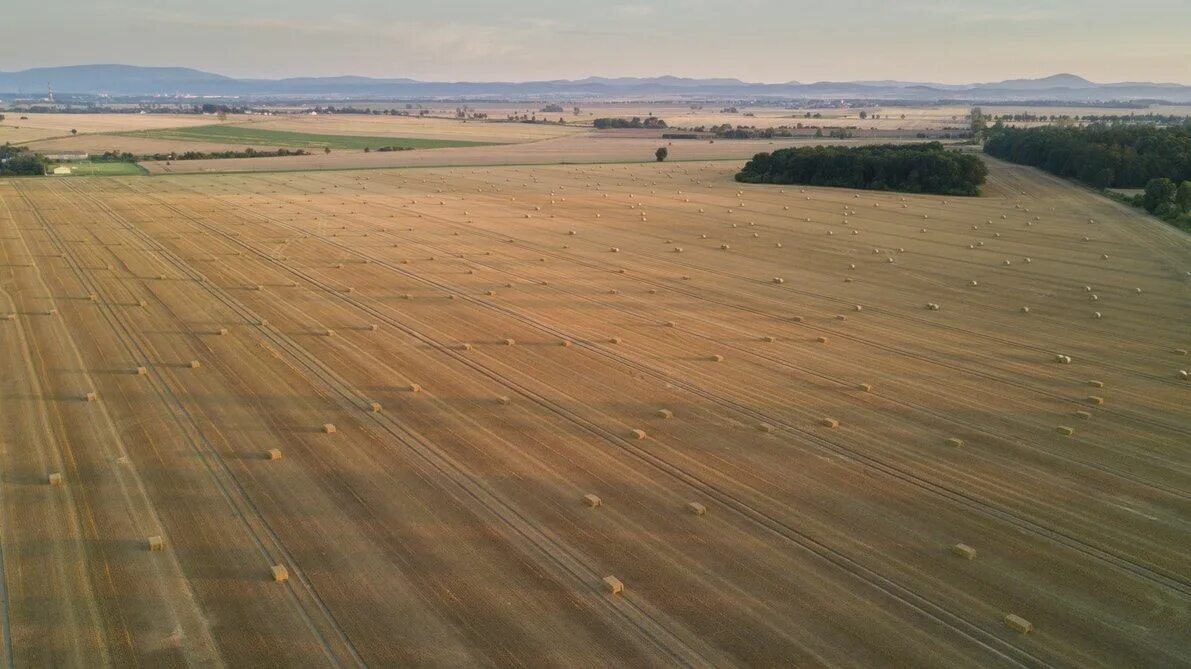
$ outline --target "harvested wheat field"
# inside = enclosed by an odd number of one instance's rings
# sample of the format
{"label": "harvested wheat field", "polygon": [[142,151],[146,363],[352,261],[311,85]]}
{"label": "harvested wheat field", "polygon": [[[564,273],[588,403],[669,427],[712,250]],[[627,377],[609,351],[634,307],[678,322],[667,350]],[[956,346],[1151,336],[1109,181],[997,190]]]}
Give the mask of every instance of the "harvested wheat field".
{"label": "harvested wheat field", "polygon": [[1191,380],[1191,242],[1183,233],[1035,171],[994,162],[985,197],[966,199],[733,183],[736,161],[0,181],[0,562],[8,665],[317,665],[1185,666],[1191,663]]}
{"label": "harvested wheat field", "polygon": [[[7,111],[4,119],[0,124],[0,143],[9,142],[16,144],[55,138],[72,138],[72,129],[81,134],[108,133],[142,130],[188,127],[217,123],[216,118],[210,115],[190,114],[96,114],[42,113]],[[72,147],[54,147],[65,149]]]}
{"label": "harvested wheat field", "polygon": [[299,171],[407,167],[442,167],[581,164],[585,163],[634,162],[651,159],[659,146],[667,146],[671,161],[740,160],[738,166],[758,152],[793,146],[827,145],[856,146],[870,144],[902,143],[906,140],[869,138],[843,139],[786,138],[770,140],[738,140],[710,142],[705,140],[667,140],[630,131],[593,132],[510,145],[499,145],[435,148],[390,152],[335,151],[329,154],[315,152],[311,155],[261,158],[207,159],[176,161],[145,161],[140,164],[151,173],[162,174]]}

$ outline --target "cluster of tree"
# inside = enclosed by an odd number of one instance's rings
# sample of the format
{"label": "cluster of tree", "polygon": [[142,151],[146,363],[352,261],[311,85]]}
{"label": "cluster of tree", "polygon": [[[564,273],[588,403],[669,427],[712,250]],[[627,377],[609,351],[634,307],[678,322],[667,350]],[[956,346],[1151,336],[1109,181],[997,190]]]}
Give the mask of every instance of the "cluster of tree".
{"label": "cluster of tree", "polygon": [[45,175],[45,161],[41,156],[31,152],[26,148],[6,144],[0,147],[0,176],[33,175]]}
{"label": "cluster of tree", "polygon": [[993,126],[983,150],[989,155],[1016,163],[1038,167],[1055,175],[1075,179],[1097,188],[1142,188],[1152,179],[1166,178],[1178,183],[1191,179],[1191,121],[1181,126],[1159,127],[1150,125],[1096,124],[1084,127],[1043,127],[1027,129],[1008,128],[998,124]]}
{"label": "cluster of tree", "polygon": [[663,133],[662,138],[665,139],[700,139],[699,134],[693,133]]}
{"label": "cluster of tree", "polygon": [[530,124],[549,124],[566,125],[566,119],[560,116],[556,121],[552,121],[547,118],[538,118],[535,113],[531,115],[524,114],[520,115],[516,114],[508,115],[505,119],[510,122],[516,122]]}
{"label": "cluster of tree", "polygon": [[[379,152],[388,152],[401,151],[412,150],[412,147],[394,146],[384,146],[374,149]],[[365,151],[366,153],[372,150],[366,146]]]}
{"label": "cluster of tree", "polygon": [[598,118],[593,121],[593,126],[597,129],[630,128],[647,128],[651,129],[666,128],[667,126],[666,122],[662,119],[650,116],[643,119],[639,117],[633,117],[629,119],[615,117],[609,118]]}
{"label": "cluster of tree", "polygon": [[937,142],[909,145],[878,145],[855,147],[818,146],[780,149],[771,153],[758,153],[736,176],[736,181],[752,183],[796,184],[953,195],[977,195],[987,175],[987,168],[978,156],[950,151]]}
{"label": "cluster of tree", "polygon": [[[853,131],[857,128],[853,127],[843,128],[830,128],[827,136],[834,139],[848,139],[853,137]],[[821,138],[825,136],[822,128],[816,127],[814,137]],[[922,138],[926,136],[921,134],[918,136]]]}
{"label": "cluster of tree", "polygon": [[250,111],[247,106],[227,105],[222,104],[204,103],[198,107],[199,113],[208,114],[244,113]]}
{"label": "cluster of tree", "polygon": [[793,137],[796,135],[787,127],[771,128],[761,128],[741,126],[733,127],[728,124],[724,124],[710,128],[717,138],[726,139],[771,139],[776,137],[783,138]]}
{"label": "cluster of tree", "polygon": [[564,113],[565,109],[561,105],[557,104],[546,104],[540,111],[547,113]]}
{"label": "cluster of tree", "polygon": [[456,108],[455,117],[459,119],[484,119],[488,118],[488,114],[485,112],[480,112],[466,105]]}
{"label": "cluster of tree", "polygon": [[1148,182],[1142,194],[1134,197],[1140,200],[1134,203],[1151,213],[1168,220],[1191,215],[1191,180],[1184,181],[1178,185],[1169,178],[1156,178]]}

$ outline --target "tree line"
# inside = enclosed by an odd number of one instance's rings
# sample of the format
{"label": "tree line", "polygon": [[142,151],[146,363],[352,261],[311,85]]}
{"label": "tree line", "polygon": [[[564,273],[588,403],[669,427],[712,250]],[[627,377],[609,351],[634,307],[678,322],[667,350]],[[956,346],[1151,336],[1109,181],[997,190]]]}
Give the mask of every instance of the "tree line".
{"label": "tree line", "polygon": [[987,175],[987,168],[978,156],[949,151],[937,142],[903,145],[878,145],[855,147],[822,146],[789,148],[755,155],[736,176],[737,181],[751,183],[796,184],[953,195],[977,195]]}
{"label": "tree line", "polygon": [[[206,152],[198,151],[192,151],[146,154],[139,155],[128,152],[121,152],[109,151],[99,155],[90,157],[92,162],[126,162],[133,163],[141,161],[173,161],[233,158],[257,158],[311,155],[308,151],[301,149],[288,149],[282,148],[270,151],[265,151],[248,148],[241,151],[231,150]],[[377,150],[396,150],[393,148],[383,148]]]}
{"label": "tree line", "polygon": [[598,118],[593,121],[593,126],[597,129],[630,128],[666,128],[667,124],[664,120],[651,116],[643,119],[639,117],[633,117],[630,119],[615,117],[605,118]]}
{"label": "tree line", "polygon": [[1053,126],[1025,129],[994,126],[984,147],[986,154],[1012,162],[1037,167],[1056,175],[1077,180],[1097,188],[1142,188],[1150,179],[1165,178],[1178,182],[1191,179],[1191,123],[1178,126],[1162,127],[1115,124],[1095,124],[1081,128]]}

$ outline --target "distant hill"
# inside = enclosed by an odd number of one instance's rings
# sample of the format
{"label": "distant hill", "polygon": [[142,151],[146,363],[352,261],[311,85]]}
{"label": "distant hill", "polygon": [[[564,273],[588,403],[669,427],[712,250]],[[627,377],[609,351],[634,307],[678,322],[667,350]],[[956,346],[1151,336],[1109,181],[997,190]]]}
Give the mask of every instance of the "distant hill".
{"label": "distant hill", "polygon": [[1036,100],[1080,102],[1160,99],[1175,102],[1191,102],[1191,86],[1144,82],[1095,83],[1072,74],[1059,74],[1039,79],[1019,79],[962,85],[896,81],[752,83],[733,78],[630,77],[524,82],[426,82],[403,78],[376,78],[353,76],[270,79],[238,79],[183,67],[143,67],[123,65],[83,65],[64,67],[38,68],[10,73],[0,72],[0,94],[41,95],[49,86],[57,93],[153,96],[291,97],[356,99],[369,98],[560,98],[571,99],[621,97],[660,99],[697,98],[861,98],[927,101],[970,100],[1001,102]]}
{"label": "distant hill", "polygon": [[980,85],[986,88],[994,88],[1016,90],[1044,90],[1056,88],[1069,88],[1076,89],[1096,87],[1097,85],[1081,77],[1070,74],[1058,74],[1038,79],[1014,79],[991,84]]}

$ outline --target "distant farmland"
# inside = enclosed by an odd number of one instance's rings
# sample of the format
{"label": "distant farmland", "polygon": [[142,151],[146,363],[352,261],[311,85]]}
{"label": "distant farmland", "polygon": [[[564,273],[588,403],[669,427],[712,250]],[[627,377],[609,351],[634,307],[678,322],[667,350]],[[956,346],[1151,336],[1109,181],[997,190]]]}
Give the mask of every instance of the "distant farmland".
{"label": "distant farmland", "polygon": [[481,146],[491,144],[490,142],[395,137],[319,134],[263,129],[248,126],[232,125],[206,125],[186,128],[175,128],[134,131],[120,134],[128,136],[155,139],[238,144],[267,147],[325,148],[351,150],[378,149],[382,147],[396,147],[410,149]]}

